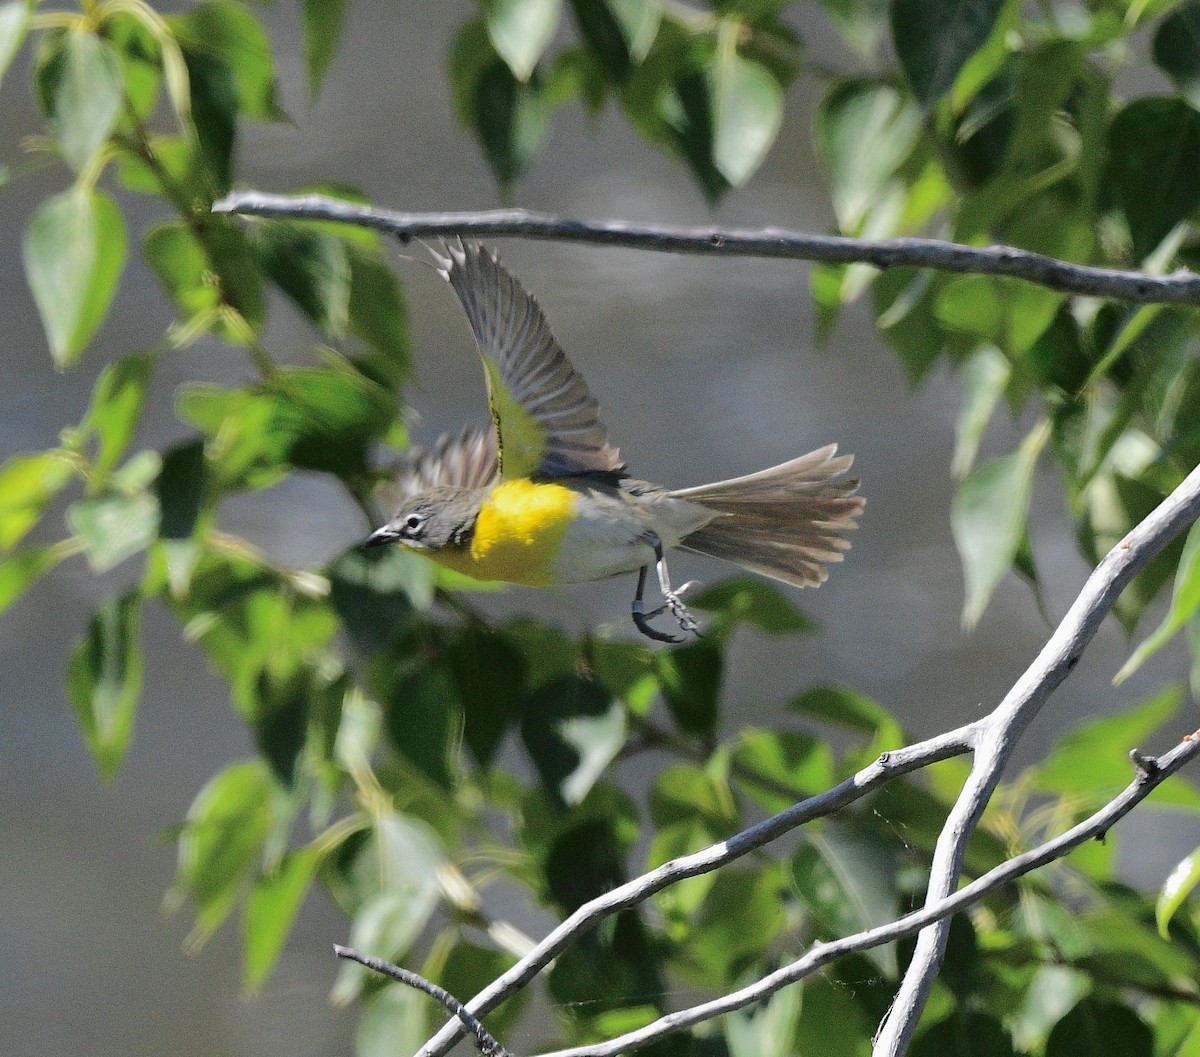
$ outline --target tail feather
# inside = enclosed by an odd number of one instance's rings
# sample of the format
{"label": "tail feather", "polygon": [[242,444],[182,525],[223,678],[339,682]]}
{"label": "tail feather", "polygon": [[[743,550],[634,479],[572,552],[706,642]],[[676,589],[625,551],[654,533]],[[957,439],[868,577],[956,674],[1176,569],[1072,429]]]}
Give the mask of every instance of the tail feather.
{"label": "tail feather", "polygon": [[859,481],[840,477],[851,467],[853,456],[836,456],[836,445],[830,445],[793,460],[747,476],[674,492],[671,496],[690,500],[722,515],[683,539],[682,548],[726,560],[750,571],[800,587],[820,585],[828,576],[826,565],[841,560],[850,543],[840,534],[855,528],[865,500],[855,494]]}

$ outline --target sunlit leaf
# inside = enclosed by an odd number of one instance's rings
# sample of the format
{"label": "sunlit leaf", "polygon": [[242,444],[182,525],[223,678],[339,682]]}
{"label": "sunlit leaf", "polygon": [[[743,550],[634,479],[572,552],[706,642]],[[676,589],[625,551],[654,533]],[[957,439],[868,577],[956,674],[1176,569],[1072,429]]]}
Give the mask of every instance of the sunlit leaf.
{"label": "sunlit leaf", "polygon": [[250,992],[257,991],[270,974],[276,964],[313,879],[318,860],[317,854],[312,849],[302,849],[287,854],[274,870],[258,878],[249,891],[242,920],[244,952],[244,985]]}
{"label": "sunlit leaf", "polygon": [[46,505],[72,478],[72,465],[65,453],[55,450],[42,452],[16,455],[0,467],[0,551],[7,550],[20,541],[39,519]]}
{"label": "sunlit leaf", "polygon": [[73,529],[84,541],[89,565],[95,573],[104,573],[150,545],[158,530],[159,509],[156,497],[144,492],[136,495],[108,494],[74,504],[68,512],[68,519]]}
{"label": "sunlit leaf", "polygon": [[1200,606],[1200,523],[1192,526],[1187,536],[1176,574],[1170,607],[1160,626],[1142,642],[1114,677],[1114,684],[1119,684],[1139,669],[1144,661],[1164,646],[1183,626],[1185,622]]}
{"label": "sunlit leaf", "polygon": [[26,549],[12,553],[0,560],[0,614],[10,608],[35,583],[58,564],[65,556],[60,548],[52,547]]}
{"label": "sunlit leaf", "polygon": [[23,0],[13,0],[0,5],[0,82],[24,40],[28,30],[30,9],[28,3]]}
{"label": "sunlit leaf", "polygon": [[152,357],[144,354],[132,354],[110,363],[102,370],[93,389],[92,402],[81,428],[94,432],[97,440],[97,450],[93,465],[97,473],[104,474],[112,470],[125,452],[138,426],[148,390],[153,363]]}
{"label": "sunlit leaf", "polygon": [[987,345],[977,350],[966,362],[963,368],[964,400],[957,424],[955,449],[951,471],[959,478],[965,477],[973,466],[983,434],[1011,376],[1011,370],[1006,359],[995,346]]}
{"label": "sunlit leaf", "polygon": [[717,169],[731,186],[741,186],[758,169],[778,134],[783,112],[783,90],[779,83],[765,67],[755,61],[742,58],[731,48],[719,53],[712,77],[713,146],[712,157]]}
{"label": "sunlit leaf", "polygon": [[125,226],[119,209],[108,195],[78,187],[44,201],[32,215],[23,246],[26,277],[40,314],[55,363],[61,367],[73,363],[105,317],[123,267],[126,248]]}
{"label": "sunlit leaf", "polygon": [[519,81],[527,81],[554,35],[560,18],[562,0],[488,0],[486,5],[488,34],[497,51]]}
{"label": "sunlit leaf", "polygon": [[94,614],[84,637],[76,647],[68,668],[67,687],[78,722],[103,778],[112,779],[132,738],[135,713],[142,688],[143,662],[138,640],[141,598],[135,591],[107,602]]}
{"label": "sunlit leaf", "polygon": [[123,81],[120,60],[111,45],[81,23],[69,29],[53,32],[46,37],[39,52],[36,74],[39,97],[59,144],[64,159],[77,171],[83,170],[108,138],[116,123],[122,105]]}

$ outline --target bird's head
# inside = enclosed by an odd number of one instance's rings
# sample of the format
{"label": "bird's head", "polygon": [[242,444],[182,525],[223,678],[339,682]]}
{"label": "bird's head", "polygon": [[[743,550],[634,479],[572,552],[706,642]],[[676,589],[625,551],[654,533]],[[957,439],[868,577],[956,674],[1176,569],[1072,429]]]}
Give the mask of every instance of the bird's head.
{"label": "bird's head", "polygon": [[370,535],[364,542],[364,546],[373,547],[391,543],[398,543],[418,551],[437,551],[449,546],[464,546],[469,540],[482,503],[478,491],[442,486],[406,498],[390,521]]}

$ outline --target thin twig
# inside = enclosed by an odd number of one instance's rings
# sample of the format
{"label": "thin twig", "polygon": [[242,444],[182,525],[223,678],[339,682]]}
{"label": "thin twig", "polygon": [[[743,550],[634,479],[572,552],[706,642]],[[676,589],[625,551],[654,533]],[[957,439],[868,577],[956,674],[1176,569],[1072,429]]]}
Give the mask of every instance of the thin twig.
{"label": "thin twig", "polygon": [[1138,303],[1200,304],[1200,276],[1185,269],[1166,276],[1080,265],[1010,246],[975,247],[927,238],[863,239],[805,233],[781,228],[746,229],[694,228],[604,220],[567,219],[515,209],[452,213],[406,213],[368,207],[318,195],[290,196],[238,190],[213,204],[213,211],[265,217],[337,221],[386,231],[405,239],[428,236],[511,236],[543,240],[567,241],[680,253],[737,255],[841,263],[867,263],[883,269],[900,266],[923,267],[954,273],[1008,276],[1066,293],[1113,298]]}
{"label": "thin twig", "polygon": [[[609,891],[580,907],[542,940],[537,946],[468,1002],[467,1009],[481,1017],[523,987],[580,934],[615,912],[636,906],[659,891],[679,881],[713,871],[757,849],[809,821],[832,814],[892,780],[929,765],[971,751],[979,723],[973,723],[922,742],[884,753],[867,767],[825,792],[807,799],[711,847],[669,861],[651,871]],[[464,1033],[460,1024],[452,1019],[421,1049],[416,1057],[442,1057]]]}
{"label": "thin twig", "polygon": [[418,974],[381,959],[335,943],[334,950],[339,958],[356,962],[376,972],[426,993],[440,1003],[462,1022],[477,1038],[479,1051],[486,1057],[513,1057],[457,999],[442,988]]}
{"label": "thin twig", "polygon": [[1103,808],[1063,834],[1009,860],[945,898],[878,928],[831,942],[814,944],[804,956],[742,989],[709,1002],[669,1014],[637,1030],[603,1042],[546,1053],[539,1057],[609,1057],[645,1046],[667,1035],[765,999],[785,986],[809,976],[834,961],[900,939],[978,903],[993,892],[1029,872],[1058,859],[1088,840],[1101,836],[1168,777],[1200,754],[1200,731],[1159,758],[1157,768],[1149,772],[1138,770],[1134,781]]}
{"label": "thin twig", "polygon": [[[1045,647],[996,709],[983,720],[984,728],[976,744],[970,773],[936,843],[925,905],[937,905],[957,888],[968,842],[1021,735],[1074,665],[1124,588],[1143,567],[1200,516],[1200,470],[1199,466],[1152,512],[1104,557]],[[875,1042],[874,1057],[899,1057],[905,1052],[940,966],[950,925],[942,922],[919,935],[916,948],[892,1007],[884,1021]]]}

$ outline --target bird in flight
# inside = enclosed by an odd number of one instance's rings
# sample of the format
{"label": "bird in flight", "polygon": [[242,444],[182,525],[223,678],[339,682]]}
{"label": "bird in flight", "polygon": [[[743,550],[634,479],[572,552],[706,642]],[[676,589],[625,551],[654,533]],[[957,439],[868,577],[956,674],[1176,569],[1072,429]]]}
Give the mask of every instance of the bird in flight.
{"label": "bird in flight", "polygon": [[[433,252],[435,265],[461,301],[482,358],[494,430],[443,435],[431,450],[411,448],[399,474],[400,505],[393,517],[364,541],[369,547],[395,543],[421,553],[441,565],[479,579],[534,586],[586,582],[634,572],[638,575],[631,616],[638,630],[653,640],[684,641],[651,625],[650,620],[668,612],[681,631],[698,633],[698,625],[681,598],[692,582],[672,588],[664,553],[676,548],[721,558],[747,570],[799,587],[816,586],[826,580],[828,563],[840,561],[849,544],[842,534],[855,527],[864,502],[856,493],[858,482],[843,477],[853,461],[830,445],[751,475],[677,491],[632,478],[599,417],[597,402],[556,341],[538,304],[502,265],[496,253],[475,242],[454,241]],[[662,603],[647,612],[644,597],[650,567],[655,569]]]}

